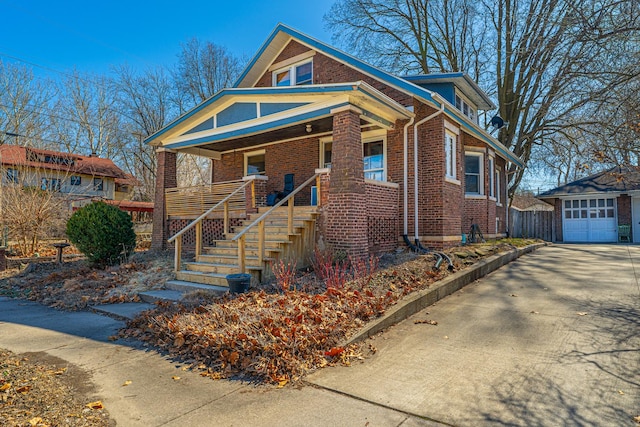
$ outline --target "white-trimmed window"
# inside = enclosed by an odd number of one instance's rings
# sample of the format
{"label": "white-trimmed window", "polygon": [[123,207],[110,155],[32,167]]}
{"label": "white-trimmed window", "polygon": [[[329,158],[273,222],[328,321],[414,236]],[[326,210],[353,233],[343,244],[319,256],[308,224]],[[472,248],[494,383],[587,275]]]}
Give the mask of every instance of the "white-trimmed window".
{"label": "white-trimmed window", "polygon": [[313,63],[312,59],[310,59],[273,71],[273,86],[286,86],[307,85],[313,83]]}
{"label": "white-trimmed window", "polygon": [[455,98],[455,107],[475,123],[478,123],[477,111],[476,107],[465,97],[463,95],[456,91]]}
{"label": "white-trimmed window", "polygon": [[457,135],[448,129],[445,129],[445,177],[452,179],[457,179],[456,172],[456,155],[457,139]]}
{"label": "white-trimmed window", "polygon": [[483,195],[484,181],[484,154],[480,152],[467,151],[465,154],[465,193],[468,195]]}
{"label": "white-trimmed window", "polygon": [[245,153],[244,158],[244,172],[245,176],[254,175],[265,175],[265,150],[256,151]]}
{"label": "white-trimmed window", "polygon": [[499,167],[498,169],[497,167],[495,170],[495,192],[496,204],[501,205],[501,191],[500,176],[501,176]]}
{"label": "white-trimmed window", "polygon": [[364,175],[365,179],[369,179],[381,181],[386,181],[386,176],[385,145],[384,140],[378,140],[376,141],[363,142],[363,147]]}
{"label": "white-trimmed window", "polygon": [[80,175],[72,175],[70,178],[70,185],[73,186],[77,186],[81,185],[82,180]]}
{"label": "white-trimmed window", "polygon": [[93,187],[94,191],[103,191],[104,189],[104,182],[102,178],[94,178],[93,181]]}
{"label": "white-trimmed window", "polygon": [[495,158],[489,155],[488,166],[488,177],[489,183],[488,181],[489,197],[495,200],[496,196],[495,177]]}
{"label": "white-trimmed window", "polygon": [[[371,137],[363,140],[363,150],[364,178],[381,181],[386,181],[387,177],[386,146],[386,138],[382,137]],[[320,141],[320,167],[325,168],[331,168],[332,146],[332,140],[329,138]]]}

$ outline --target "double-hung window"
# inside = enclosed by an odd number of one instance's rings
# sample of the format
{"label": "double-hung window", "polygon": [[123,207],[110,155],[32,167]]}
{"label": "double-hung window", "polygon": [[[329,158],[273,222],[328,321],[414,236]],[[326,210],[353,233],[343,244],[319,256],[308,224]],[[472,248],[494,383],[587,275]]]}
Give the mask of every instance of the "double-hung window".
{"label": "double-hung window", "polygon": [[[386,139],[375,136],[363,141],[363,156],[364,178],[381,181],[386,181],[387,177],[386,166]],[[331,168],[332,150],[332,143],[331,139],[321,140],[320,149],[320,166],[326,168]]]}
{"label": "double-hung window", "polygon": [[455,95],[455,104],[456,108],[475,123],[478,123],[477,116],[477,112],[475,107],[464,97],[461,94],[457,93]]}
{"label": "double-hung window", "polygon": [[490,156],[489,158],[488,165],[489,170],[488,171],[488,177],[489,183],[488,181],[489,197],[493,199],[497,198],[496,197],[495,176],[495,158]]}
{"label": "double-hung window", "polygon": [[484,172],[483,167],[484,157],[483,153],[477,152],[468,152],[465,153],[465,193],[468,195],[484,195],[483,187],[484,185],[483,178]]}
{"label": "double-hung window", "polygon": [[306,60],[306,61],[288,66],[280,69],[273,72],[273,86],[286,86],[307,85],[313,83],[313,64],[312,60]]}
{"label": "double-hung window", "polygon": [[245,153],[245,176],[254,175],[264,175],[266,170],[265,154],[264,150],[257,151]]}
{"label": "double-hung window", "polygon": [[457,135],[448,129],[445,132],[445,177],[456,180],[456,157]]}
{"label": "double-hung window", "polygon": [[93,190],[96,191],[103,191],[104,187],[104,182],[102,178],[94,178],[93,181]]}

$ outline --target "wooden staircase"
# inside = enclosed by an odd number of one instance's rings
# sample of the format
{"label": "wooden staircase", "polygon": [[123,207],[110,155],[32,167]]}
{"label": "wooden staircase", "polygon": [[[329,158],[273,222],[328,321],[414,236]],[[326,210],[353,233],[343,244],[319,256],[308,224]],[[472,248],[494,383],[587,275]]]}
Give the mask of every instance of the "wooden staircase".
{"label": "wooden staircase", "polygon": [[[283,260],[287,262],[295,261],[298,267],[306,266],[315,246],[315,232],[318,210],[317,206],[293,206],[292,232],[289,231],[288,205],[276,208],[260,208],[257,213],[249,214],[239,227],[232,228],[224,240],[215,241],[214,246],[202,247],[202,254],[196,254],[195,261],[181,263],[181,268],[176,271],[177,283],[192,283],[212,286],[213,290],[227,287],[226,275],[243,272],[239,254],[241,250],[237,237],[242,234],[244,243],[244,272],[252,274],[252,283],[259,283],[272,276],[270,265],[272,261]],[[264,228],[263,253],[260,257],[259,227],[255,226],[241,234],[248,227],[270,209],[271,213],[263,220]]]}

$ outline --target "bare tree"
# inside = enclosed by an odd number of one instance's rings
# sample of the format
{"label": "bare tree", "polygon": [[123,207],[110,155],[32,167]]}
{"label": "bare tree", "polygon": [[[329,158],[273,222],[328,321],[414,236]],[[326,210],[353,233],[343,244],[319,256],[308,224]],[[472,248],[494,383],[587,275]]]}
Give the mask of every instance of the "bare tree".
{"label": "bare tree", "polygon": [[231,86],[239,75],[241,71],[241,61],[230,53],[227,49],[211,42],[203,42],[195,37],[182,45],[182,50],[178,56],[178,63],[173,74],[179,98],[178,104],[186,110],[202,102],[220,90]]}
{"label": "bare tree", "polygon": [[[342,0],[337,3],[325,18],[343,44],[377,64],[397,73],[447,71],[466,71],[498,101],[500,115],[509,124],[499,132],[499,140],[528,164],[536,147],[551,143],[570,127],[586,128],[594,123],[593,111],[601,105],[614,88],[639,76],[637,63],[630,54],[636,51],[640,29],[640,13],[638,0],[573,1],[569,0],[486,0],[473,6],[462,0],[395,0],[391,2],[380,0]],[[510,178],[511,193],[520,184],[524,170],[513,170]]]}

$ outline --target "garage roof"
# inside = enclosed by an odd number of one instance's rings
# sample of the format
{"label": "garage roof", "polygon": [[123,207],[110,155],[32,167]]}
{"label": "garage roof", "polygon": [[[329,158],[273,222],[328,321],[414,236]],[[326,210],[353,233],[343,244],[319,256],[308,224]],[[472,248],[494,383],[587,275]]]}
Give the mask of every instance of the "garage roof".
{"label": "garage roof", "polygon": [[602,193],[622,193],[640,190],[640,167],[636,166],[617,166],[606,170],[572,182],[555,188],[540,194],[536,198],[543,199],[551,199],[570,196],[575,196]]}

